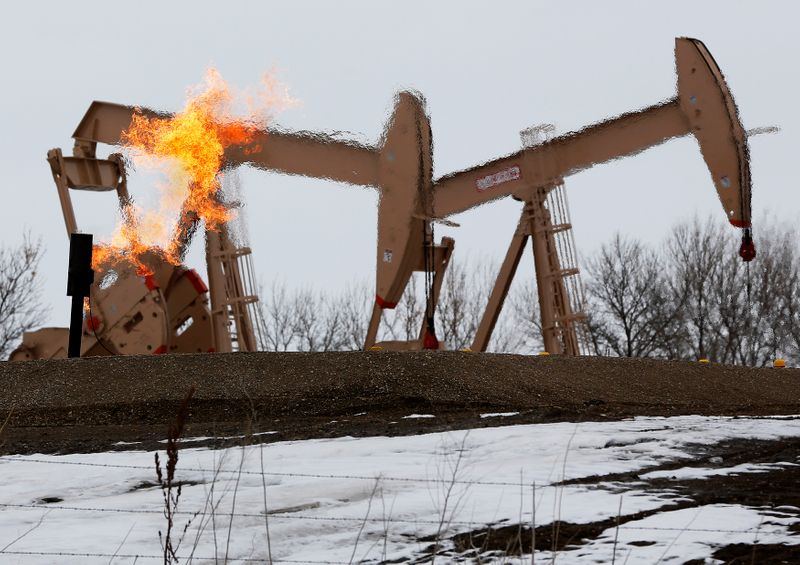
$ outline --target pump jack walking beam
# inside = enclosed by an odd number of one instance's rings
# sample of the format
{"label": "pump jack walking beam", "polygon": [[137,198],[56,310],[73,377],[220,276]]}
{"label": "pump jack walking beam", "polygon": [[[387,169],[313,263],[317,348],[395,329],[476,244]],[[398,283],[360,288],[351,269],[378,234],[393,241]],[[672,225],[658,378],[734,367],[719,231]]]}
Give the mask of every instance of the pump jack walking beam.
{"label": "pump jack walking beam", "polygon": [[598,163],[634,153],[672,138],[692,133],[697,139],[727,216],[733,226],[744,228],[740,255],[746,262],[756,256],[750,233],[750,176],[746,134],[739,120],[737,110],[721,72],[703,43],[690,39],[676,39],[676,58],[678,73],[678,95],[668,102],[625,115],[480,166],[444,177],[435,183],[434,209],[443,216],[463,211],[492,199],[510,195],[526,202],[523,216],[515,233],[472,346],[475,351],[485,351],[505,299],[528,236],[532,234],[544,347],[550,353],[580,354],[581,313],[572,306],[553,245],[553,230],[558,226],[549,226],[549,212],[544,206],[544,199],[549,191],[560,185],[560,179]]}
{"label": "pump jack walking beam", "polygon": [[[433,221],[509,195],[526,202],[532,192],[554,185],[560,179],[598,164],[634,154],[671,139],[691,133],[697,140],[728,219],[735,226],[746,229],[741,253],[743,258],[755,255],[750,236],[750,176],[746,135],[722,73],[701,41],[678,37],[675,50],[678,79],[678,94],[667,102],[617,117],[539,145],[433,181],[430,125],[421,96],[406,92],[398,95],[395,108],[379,148],[334,139],[318,134],[264,130],[246,145],[228,147],[224,158],[228,167],[249,164],[262,169],[327,179],[353,184],[376,186],[379,190],[376,296],[375,311],[394,308],[415,271],[431,251],[432,242],[425,239]],[[94,101],[75,133],[76,148],[92,157],[97,142],[118,144],[123,131],[127,129],[135,112],[165,117],[152,111]]]}
{"label": "pump jack walking beam", "polygon": [[555,185],[557,180],[599,164],[637,153],[671,139],[691,133],[697,140],[730,224],[742,228],[750,228],[750,191],[751,187],[746,133],[739,120],[735,104],[719,69],[704,45],[699,40],[680,38],[676,40],[676,59],[678,79],[678,94],[669,101],[618,117],[482,165],[441,178],[434,185],[434,209],[443,216],[459,213],[491,200],[510,195],[524,195],[533,187]]}

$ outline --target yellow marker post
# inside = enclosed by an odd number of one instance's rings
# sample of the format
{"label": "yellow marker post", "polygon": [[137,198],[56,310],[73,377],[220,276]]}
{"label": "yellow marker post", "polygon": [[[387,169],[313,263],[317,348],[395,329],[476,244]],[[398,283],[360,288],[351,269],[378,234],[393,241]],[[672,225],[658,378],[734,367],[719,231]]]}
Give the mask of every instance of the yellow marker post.
{"label": "yellow marker post", "polygon": [[785,360],[781,359],[775,359],[773,363],[773,367],[776,368],[785,368]]}

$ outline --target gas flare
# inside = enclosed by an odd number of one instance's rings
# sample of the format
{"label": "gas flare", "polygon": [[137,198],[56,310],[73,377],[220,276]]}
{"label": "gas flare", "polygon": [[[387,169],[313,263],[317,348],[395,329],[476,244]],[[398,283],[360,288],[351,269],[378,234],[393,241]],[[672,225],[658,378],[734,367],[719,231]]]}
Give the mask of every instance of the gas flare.
{"label": "gas flare", "polygon": [[[122,208],[122,219],[109,242],[95,246],[93,262],[96,269],[103,270],[123,261],[134,267],[141,277],[152,273],[147,258],[157,257],[173,264],[181,263],[187,231],[198,221],[203,221],[208,229],[216,230],[236,215],[219,198],[224,150],[231,145],[246,145],[252,142],[256,132],[263,130],[274,112],[295,103],[269,73],[263,78],[263,91],[257,95],[236,95],[214,68],[208,70],[203,84],[190,90],[184,109],[169,118],[151,117],[141,112],[134,114],[130,127],[122,134],[122,144],[137,165],[166,170],[169,181],[160,187],[161,200],[158,211],[146,211],[131,202]],[[247,117],[235,117],[234,106],[238,102],[248,107]]]}

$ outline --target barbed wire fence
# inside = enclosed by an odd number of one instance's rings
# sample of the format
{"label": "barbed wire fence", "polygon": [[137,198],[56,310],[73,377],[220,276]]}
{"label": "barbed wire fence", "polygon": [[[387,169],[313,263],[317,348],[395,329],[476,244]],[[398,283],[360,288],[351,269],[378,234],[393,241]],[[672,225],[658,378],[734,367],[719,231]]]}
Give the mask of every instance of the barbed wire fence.
{"label": "barbed wire fence", "polygon": [[[531,492],[547,488],[586,488],[586,484],[553,481],[542,484],[527,484],[517,481],[491,481],[421,477],[345,474],[303,473],[220,468],[215,470],[196,467],[182,467],[183,472],[214,473],[215,478],[221,474],[300,478],[307,479],[383,481],[434,485],[455,484],[466,486],[476,486],[527,489]],[[434,527],[440,525],[440,519],[381,517],[358,517],[329,515],[321,516],[298,512],[293,509],[277,509],[269,512],[215,511],[218,518],[257,518],[293,522],[342,523],[356,525],[366,523],[385,525]],[[163,508],[120,508],[109,506],[79,506],[48,503],[0,502],[0,509],[31,510],[102,514],[163,515]],[[633,530],[679,533],[683,532],[729,534],[785,534],[785,527],[778,524],[768,528],[762,523],[757,526],[746,528],[720,528],[649,526],[632,524],[618,525],[618,531]],[[8,555],[48,558],[96,558],[146,560],[163,560],[163,555],[156,554],[18,550],[7,548],[0,553]],[[142,465],[104,463],[85,461],[68,461],[21,456],[0,456],[0,462],[15,463],[29,463],[143,471],[151,471],[153,467]],[[473,529],[477,527],[491,528],[508,526],[509,522],[487,524],[474,521],[448,520],[449,527]],[[271,559],[271,563],[308,563],[312,565],[341,564],[348,561]],[[191,559],[201,562],[218,561],[219,557],[191,555]],[[264,562],[264,558],[251,558],[237,557],[235,561],[244,563]],[[175,515],[189,517],[196,516],[198,511],[180,510]],[[373,559],[366,559],[359,562],[378,562]]]}
{"label": "barbed wire fence", "polygon": [[[365,521],[384,524],[386,522],[409,525],[439,525],[439,520],[413,519],[401,519],[389,517],[376,518],[328,516],[312,516],[293,513],[281,514],[283,513],[269,513],[270,519],[331,522],[361,523]],[[138,514],[163,514],[163,510],[124,508],[63,506],[51,504],[36,504],[0,503],[0,508],[12,508],[46,510],[56,510],[103,513]],[[741,534],[758,532],[769,533],[763,525],[740,529],[710,528],[643,526],[629,525],[619,525],[619,530],[668,531]],[[264,518],[264,513],[216,511],[216,515],[221,517]],[[477,521],[449,521],[449,525],[458,526],[473,527],[477,525]],[[197,513],[190,511],[177,511],[175,515],[193,516]],[[488,524],[489,529],[494,525]]]}

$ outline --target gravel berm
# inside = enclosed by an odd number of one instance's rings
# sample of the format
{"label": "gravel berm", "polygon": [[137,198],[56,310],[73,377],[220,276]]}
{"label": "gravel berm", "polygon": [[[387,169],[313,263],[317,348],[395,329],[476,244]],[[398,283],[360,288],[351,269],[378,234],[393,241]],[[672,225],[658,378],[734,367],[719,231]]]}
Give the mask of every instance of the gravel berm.
{"label": "gravel berm", "polygon": [[[329,352],[325,353],[245,353],[111,357],[8,363],[0,363],[0,423],[12,414],[0,440],[2,453],[93,451],[111,448],[149,448],[163,437],[189,387],[196,385],[186,436],[248,435],[252,432],[277,432],[262,437],[270,441],[343,435],[409,434],[477,426],[529,422],[615,419],[641,415],[757,415],[800,414],[800,369],[747,368],[690,362],[592,357],[534,356],[457,352]],[[519,414],[480,418],[490,411]],[[403,418],[414,413],[434,415],[430,418]]]}

